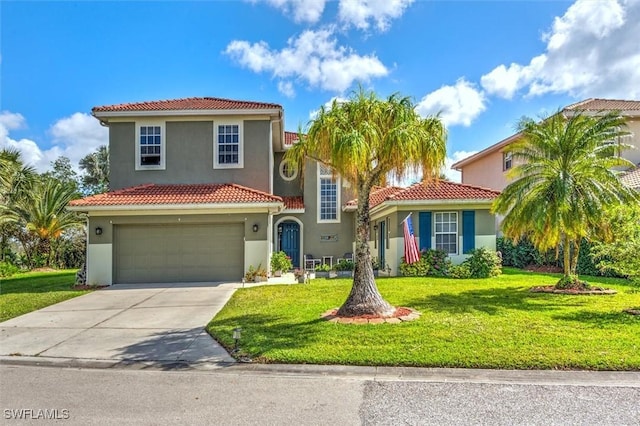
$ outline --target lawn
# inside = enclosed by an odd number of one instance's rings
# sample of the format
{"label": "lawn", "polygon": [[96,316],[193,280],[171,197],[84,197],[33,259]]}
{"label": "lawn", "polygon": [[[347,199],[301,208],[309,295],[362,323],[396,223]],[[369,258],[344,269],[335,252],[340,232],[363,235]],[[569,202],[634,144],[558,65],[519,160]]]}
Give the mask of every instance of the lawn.
{"label": "lawn", "polygon": [[63,270],[51,272],[33,272],[18,274],[11,277],[0,279],[0,322],[78,296],[86,293],[87,291],[72,289],[75,279],[76,270]]}
{"label": "lawn", "polygon": [[533,273],[507,268],[502,275],[491,279],[459,280],[440,278],[380,278],[377,282],[382,295],[395,306],[407,306],[418,310],[423,314],[418,320],[399,324],[360,325],[331,323],[318,318],[321,313],[342,303],[348,294],[352,281],[344,279],[317,279],[306,285],[266,286],[238,290],[227,304],[208,326],[209,333],[228,348],[233,346],[232,329],[237,326],[242,328],[241,351],[259,362],[477,368],[631,370],[640,370],[640,317],[623,313],[623,309],[640,305],[640,290],[625,280],[585,277],[590,283],[618,290],[616,295],[580,296],[534,293],[528,291],[531,286],[555,284],[559,275]]}

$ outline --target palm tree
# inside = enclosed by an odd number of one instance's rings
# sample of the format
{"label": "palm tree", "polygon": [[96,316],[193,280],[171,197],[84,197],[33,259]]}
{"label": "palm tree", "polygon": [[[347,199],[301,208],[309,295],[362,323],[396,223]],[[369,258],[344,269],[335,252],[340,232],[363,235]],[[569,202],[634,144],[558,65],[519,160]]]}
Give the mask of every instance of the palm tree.
{"label": "palm tree", "polygon": [[606,207],[623,202],[637,202],[638,196],[620,183],[613,169],[617,167],[630,167],[631,163],[615,155],[621,147],[620,139],[629,133],[624,131],[625,121],[617,112],[600,113],[596,116],[589,116],[579,113],[567,116],[559,112],[540,122],[524,117],[518,125],[522,138],[504,151],[511,152],[518,164],[510,170],[508,177],[513,180],[496,200],[493,206],[494,212],[505,215],[502,227],[504,234],[516,241],[523,236],[528,236],[539,251],[555,248],[558,256],[559,248],[563,248],[564,277],[557,283],[557,287],[580,287],[585,285],[577,279],[576,272],[580,243],[583,238],[608,238],[607,229],[601,226]]}
{"label": "palm tree", "polygon": [[355,264],[352,289],[347,299],[337,313],[342,316],[356,316],[366,314],[385,316],[392,315],[396,309],[382,298],[375,283],[368,240],[370,226],[369,197],[373,185],[385,184],[388,174],[400,179],[410,171],[417,175],[420,171],[425,180],[437,178],[446,156],[446,131],[438,117],[421,118],[415,111],[415,106],[410,99],[394,94],[384,100],[380,99],[374,93],[361,90],[352,94],[348,102],[333,102],[330,108],[322,107],[316,117],[311,123],[306,136],[300,133],[300,141],[287,152],[286,157],[302,168],[308,158],[330,168],[350,183],[357,196]]}

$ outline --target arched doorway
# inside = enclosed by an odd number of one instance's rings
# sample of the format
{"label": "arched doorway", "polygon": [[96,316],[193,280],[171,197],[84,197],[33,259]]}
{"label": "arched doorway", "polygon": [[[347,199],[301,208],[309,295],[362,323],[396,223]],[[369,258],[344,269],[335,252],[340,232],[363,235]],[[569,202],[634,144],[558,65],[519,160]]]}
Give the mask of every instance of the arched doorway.
{"label": "arched doorway", "polygon": [[280,251],[284,251],[291,259],[292,263],[295,268],[300,268],[300,226],[297,222],[289,220],[281,222],[277,225],[277,237],[278,247]]}

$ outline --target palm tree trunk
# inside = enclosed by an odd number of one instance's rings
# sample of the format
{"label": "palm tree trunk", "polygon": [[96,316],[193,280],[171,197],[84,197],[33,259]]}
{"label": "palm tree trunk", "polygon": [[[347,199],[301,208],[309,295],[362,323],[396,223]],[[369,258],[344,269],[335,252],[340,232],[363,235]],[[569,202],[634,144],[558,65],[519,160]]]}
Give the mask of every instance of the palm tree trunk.
{"label": "palm tree trunk", "polygon": [[569,278],[571,274],[571,249],[569,236],[565,234],[563,244],[564,244],[563,257],[563,269],[565,277]]}
{"label": "palm tree trunk", "polygon": [[578,240],[579,241],[574,241],[574,250],[572,254],[571,269],[571,274],[573,275],[577,275],[577,265],[579,257],[580,251],[580,241]]}
{"label": "palm tree trunk", "polygon": [[361,185],[359,192],[358,207],[356,215],[356,246],[354,276],[352,288],[347,299],[338,311],[338,315],[347,317],[364,315],[391,316],[395,312],[395,308],[382,298],[376,285],[372,267],[370,250],[368,242],[370,230],[369,201],[370,185]]}

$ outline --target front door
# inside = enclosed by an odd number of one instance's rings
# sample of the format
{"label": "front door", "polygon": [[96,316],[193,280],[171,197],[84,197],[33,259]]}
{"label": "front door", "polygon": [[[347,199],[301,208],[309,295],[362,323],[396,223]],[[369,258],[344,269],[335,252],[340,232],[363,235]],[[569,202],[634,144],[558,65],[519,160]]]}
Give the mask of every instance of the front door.
{"label": "front door", "polygon": [[381,270],[385,267],[386,263],[385,259],[386,229],[386,221],[380,221],[378,224],[379,229],[378,240],[378,259]]}
{"label": "front door", "polygon": [[285,252],[290,257],[295,268],[300,268],[300,228],[298,223],[291,221],[285,221],[280,224],[279,228],[281,227],[282,231],[280,234],[280,250]]}

